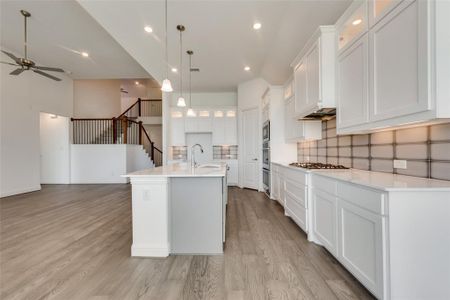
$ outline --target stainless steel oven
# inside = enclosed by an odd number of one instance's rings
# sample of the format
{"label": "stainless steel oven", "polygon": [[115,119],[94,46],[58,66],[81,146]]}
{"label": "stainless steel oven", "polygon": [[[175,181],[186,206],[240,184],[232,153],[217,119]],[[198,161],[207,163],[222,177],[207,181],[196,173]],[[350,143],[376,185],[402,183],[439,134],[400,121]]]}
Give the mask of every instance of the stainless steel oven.
{"label": "stainless steel oven", "polygon": [[263,169],[271,170],[270,169],[270,142],[268,141],[263,143],[262,152],[262,163]]}
{"label": "stainless steel oven", "polygon": [[263,169],[263,188],[266,195],[270,197],[270,170],[266,169]]}
{"label": "stainless steel oven", "polygon": [[262,134],[262,136],[263,142],[267,142],[270,141],[270,121],[267,121],[263,123]]}

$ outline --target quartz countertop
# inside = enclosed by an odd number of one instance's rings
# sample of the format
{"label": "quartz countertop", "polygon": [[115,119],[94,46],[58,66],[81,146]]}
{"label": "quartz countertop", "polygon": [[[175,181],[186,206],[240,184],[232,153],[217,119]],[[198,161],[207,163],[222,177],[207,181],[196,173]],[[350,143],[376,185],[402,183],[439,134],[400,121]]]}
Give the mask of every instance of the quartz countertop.
{"label": "quartz countertop", "polygon": [[407,190],[416,191],[445,191],[450,192],[450,181],[431,179],[411,176],[401,175],[389,173],[369,171],[354,169],[316,169],[310,170],[289,166],[289,163],[275,163],[275,164],[293,169],[339,180],[345,182],[361,185],[380,190],[389,191],[403,191]]}
{"label": "quartz countertop", "polygon": [[217,167],[202,167],[192,168],[190,164],[184,163],[176,163],[159,167],[141,170],[123,175],[122,177],[183,177],[222,177],[226,176],[226,164],[222,163],[207,164],[202,166],[219,166]]}

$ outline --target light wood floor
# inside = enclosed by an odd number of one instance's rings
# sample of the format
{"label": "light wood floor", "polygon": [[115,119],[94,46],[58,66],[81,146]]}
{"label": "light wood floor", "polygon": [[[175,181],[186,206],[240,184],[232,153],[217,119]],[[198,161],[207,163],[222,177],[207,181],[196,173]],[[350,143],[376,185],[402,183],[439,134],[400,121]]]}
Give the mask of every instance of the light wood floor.
{"label": "light wood floor", "polygon": [[57,186],[43,186],[43,191],[0,199],[1,250],[1,299],[213,299],[372,299],[371,295],[323,248],[307,242],[305,234],[288,218],[284,216],[281,206],[255,191],[231,188],[229,194],[226,249],[224,256],[171,256],[165,259],[130,258],[131,232],[130,185],[61,185]]}

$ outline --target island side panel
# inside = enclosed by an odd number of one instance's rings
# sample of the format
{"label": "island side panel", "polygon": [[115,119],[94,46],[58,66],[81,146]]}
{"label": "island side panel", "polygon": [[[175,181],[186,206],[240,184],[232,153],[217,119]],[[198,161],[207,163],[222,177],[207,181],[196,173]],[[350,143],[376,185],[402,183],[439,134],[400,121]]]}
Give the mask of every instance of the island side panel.
{"label": "island side panel", "polygon": [[131,256],[148,257],[167,257],[170,251],[169,230],[169,196],[168,179],[165,177],[131,177],[132,191],[132,215],[133,237],[133,243],[131,249]]}
{"label": "island side panel", "polygon": [[170,195],[171,253],[180,254],[223,254],[222,224],[223,194],[222,183],[223,177],[188,177],[184,178],[170,178]]}
{"label": "island side panel", "polygon": [[406,192],[389,192],[389,233],[388,244],[390,248],[390,268],[391,288],[390,299],[450,299],[450,193],[443,191],[410,191]]}

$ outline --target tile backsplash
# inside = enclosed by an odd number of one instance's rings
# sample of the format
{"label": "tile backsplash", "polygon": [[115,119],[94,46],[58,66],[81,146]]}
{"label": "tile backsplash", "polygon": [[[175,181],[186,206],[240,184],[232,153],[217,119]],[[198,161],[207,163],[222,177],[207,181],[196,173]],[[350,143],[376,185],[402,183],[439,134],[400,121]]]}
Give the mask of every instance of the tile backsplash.
{"label": "tile backsplash", "polygon": [[216,160],[220,160],[237,159],[238,157],[238,146],[236,145],[232,145],[230,146],[213,146],[213,159]]}
{"label": "tile backsplash", "polygon": [[[349,167],[359,169],[393,173],[438,179],[450,180],[450,123],[386,131],[360,135],[336,135],[336,119],[322,122],[322,140],[298,142],[298,161],[306,161],[339,164]],[[407,160],[407,169],[398,169],[393,167],[393,159]]]}

